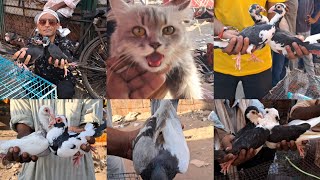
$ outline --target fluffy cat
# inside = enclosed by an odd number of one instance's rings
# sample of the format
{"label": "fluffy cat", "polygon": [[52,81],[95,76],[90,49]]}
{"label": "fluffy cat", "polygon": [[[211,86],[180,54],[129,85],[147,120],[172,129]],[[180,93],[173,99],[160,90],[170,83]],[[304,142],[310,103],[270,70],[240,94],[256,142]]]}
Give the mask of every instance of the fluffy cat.
{"label": "fluffy cat", "polygon": [[[164,71],[168,66],[170,70],[166,74],[167,78],[165,84],[170,93],[173,98],[184,98],[203,99],[203,91],[201,87],[200,79],[195,62],[192,56],[191,46],[188,41],[185,27],[182,23],[185,16],[184,10],[189,6],[191,0],[186,0],[182,3],[178,5],[160,6],[127,5],[123,0],[109,0],[112,11],[112,19],[116,19],[117,25],[116,29],[111,38],[110,56],[119,58],[119,60],[127,60],[135,63],[147,70],[151,72],[157,72]],[[133,63],[127,63],[130,65]]]}

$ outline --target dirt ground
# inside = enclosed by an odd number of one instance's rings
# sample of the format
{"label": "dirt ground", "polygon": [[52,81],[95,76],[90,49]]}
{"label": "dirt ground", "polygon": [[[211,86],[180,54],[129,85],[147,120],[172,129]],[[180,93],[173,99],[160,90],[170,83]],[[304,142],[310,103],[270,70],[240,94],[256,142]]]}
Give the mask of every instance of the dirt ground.
{"label": "dirt ground", "polygon": [[[198,110],[200,111],[178,113],[182,124],[184,125],[184,132],[190,152],[190,161],[199,160],[198,167],[190,162],[188,170],[185,174],[177,174],[175,180],[200,179],[213,179],[213,123],[207,120],[210,111],[206,111]],[[143,113],[137,117],[138,121],[130,122],[130,124],[122,128],[119,129],[121,130],[127,131],[131,130],[136,129],[142,126],[144,122],[150,115],[149,113]],[[125,159],[125,165],[127,173],[134,173],[133,162]],[[113,124],[115,128],[119,127],[119,123],[115,122]]]}
{"label": "dirt ground", "polygon": [[[93,154],[93,158],[95,167],[96,177],[97,180],[106,180],[106,148],[99,145],[96,145],[97,150],[97,154]],[[16,164],[12,164],[6,168],[1,163],[0,166],[0,180],[18,180],[17,176],[20,171],[21,165],[20,163],[14,163]],[[16,138],[16,134],[14,131],[10,130],[0,130],[0,140],[5,140],[14,139]]]}

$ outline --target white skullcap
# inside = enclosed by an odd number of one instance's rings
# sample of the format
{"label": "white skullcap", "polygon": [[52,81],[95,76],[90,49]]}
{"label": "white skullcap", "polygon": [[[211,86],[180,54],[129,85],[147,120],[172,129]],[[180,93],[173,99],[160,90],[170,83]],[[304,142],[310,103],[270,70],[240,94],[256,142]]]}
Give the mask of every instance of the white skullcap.
{"label": "white skullcap", "polygon": [[59,23],[60,21],[60,20],[57,13],[54,11],[50,9],[46,9],[44,10],[39,14],[35,17],[35,21],[37,25],[39,22],[40,17],[44,15],[45,14],[50,14],[54,16],[57,20]]}

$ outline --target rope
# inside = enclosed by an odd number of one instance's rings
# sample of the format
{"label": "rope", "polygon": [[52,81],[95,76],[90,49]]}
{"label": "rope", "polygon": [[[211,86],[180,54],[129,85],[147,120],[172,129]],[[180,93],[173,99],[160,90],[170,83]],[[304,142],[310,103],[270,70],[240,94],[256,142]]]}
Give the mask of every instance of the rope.
{"label": "rope", "polygon": [[292,163],[290,159],[286,156],[285,159],[286,157],[286,161],[287,159],[291,166],[292,166],[296,169],[302,173],[307,175],[308,176],[318,179],[320,179],[320,177],[317,176],[306,172],[297,167],[296,165]]}

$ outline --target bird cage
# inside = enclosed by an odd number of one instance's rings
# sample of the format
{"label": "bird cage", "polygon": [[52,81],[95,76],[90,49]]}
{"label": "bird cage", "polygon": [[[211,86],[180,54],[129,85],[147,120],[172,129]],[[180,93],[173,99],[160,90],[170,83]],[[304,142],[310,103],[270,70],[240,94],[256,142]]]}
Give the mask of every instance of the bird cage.
{"label": "bird cage", "polygon": [[288,72],[286,76],[274,87],[270,90],[268,94],[263,98],[266,99],[288,99],[288,92],[302,94],[313,99],[315,99],[320,98],[320,77],[318,76],[311,76],[298,69],[295,69],[289,72]]}
{"label": "bird cage", "polygon": [[0,99],[14,98],[33,99],[57,99],[57,87],[53,84],[46,80],[36,75],[29,71],[19,67],[11,61],[4,58],[0,56]]}
{"label": "bird cage", "polygon": [[[319,155],[320,147],[320,143],[319,139],[311,141],[309,145],[307,145],[307,152],[304,158],[300,157],[298,151],[277,151],[275,159],[273,161],[265,162],[250,168],[236,171],[235,170],[226,175],[217,175],[213,178],[216,180],[222,180],[226,179],[231,180],[236,180],[240,179],[247,180],[311,180],[316,179],[313,177],[320,177],[320,159]],[[302,170],[303,172],[299,171]]]}
{"label": "bird cage", "polygon": [[109,177],[106,179],[111,180],[139,180],[141,179],[140,176],[135,173],[121,173],[117,174],[110,174],[106,175]]}

